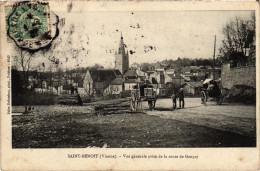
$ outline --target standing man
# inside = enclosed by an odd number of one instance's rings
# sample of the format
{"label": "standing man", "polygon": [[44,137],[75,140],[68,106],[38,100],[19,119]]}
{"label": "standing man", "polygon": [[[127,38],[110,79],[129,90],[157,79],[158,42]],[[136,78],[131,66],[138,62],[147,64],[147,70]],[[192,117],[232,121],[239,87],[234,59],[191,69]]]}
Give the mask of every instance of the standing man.
{"label": "standing man", "polygon": [[181,88],[178,94],[179,102],[179,106],[180,108],[184,108],[184,93],[183,88]]}
{"label": "standing man", "polygon": [[176,104],[177,96],[175,92],[173,90],[173,93],[171,97],[171,98],[173,102],[173,109],[176,109],[177,104],[176,106]]}

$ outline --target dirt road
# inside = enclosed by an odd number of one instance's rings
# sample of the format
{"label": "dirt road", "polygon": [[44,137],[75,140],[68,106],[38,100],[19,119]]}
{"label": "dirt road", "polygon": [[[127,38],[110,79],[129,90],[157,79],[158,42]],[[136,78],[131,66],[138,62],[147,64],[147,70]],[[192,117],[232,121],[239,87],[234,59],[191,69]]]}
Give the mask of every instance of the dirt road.
{"label": "dirt road", "polygon": [[[183,109],[172,110],[172,103],[171,99],[158,99],[156,103],[156,108],[153,110],[149,110],[148,107],[147,102],[143,102],[142,106],[145,113],[152,115],[159,116],[162,118],[167,118],[179,121],[182,121],[190,123],[201,126],[205,126],[216,129],[235,133],[248,136],[255,137],[256,133],[256,107],[252,105],[251,106],[247,105],[239,104],[227,104],[217,105],[212,101],[208,102],[206,106],[202,104],[199,98],[185,98],[185,108]],[[176,106],[179,106],[178,102]]]}
{"label": "dirt road", "polygon": [[[186,108],[172,111],[171,106],[172,104],[170,99],[159,99],[156,105],[156,109],[152,111],[148,109],[147,103],[143,102],[143,110],[139,112],[130,112],[129,107],[129,101],[122,99],[95,102],[81,106],[56,105],[42,106],[35,106],[34,110],[27,114],[12,113],[12,148],[66,148],[107,147],[119,148],[132,147],[161,147],[159,148],[170,147],[256,147],[255,120],[255,106],[235,105],[227,105],[217,106],[211,102],[207,106],[201,105],[199,99],[190,99],[186,98]],[[21,106],[13,106],[13,112],[21,112],[24,108]]]}

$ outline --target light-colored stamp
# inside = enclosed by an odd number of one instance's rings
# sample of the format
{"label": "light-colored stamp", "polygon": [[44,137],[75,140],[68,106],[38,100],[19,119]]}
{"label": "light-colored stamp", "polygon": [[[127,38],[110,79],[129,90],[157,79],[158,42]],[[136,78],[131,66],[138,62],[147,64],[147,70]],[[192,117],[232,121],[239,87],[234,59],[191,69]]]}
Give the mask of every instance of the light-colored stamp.
{"label": "light-colored stamp", "polygon": [[24,3],[18,3],[10,7],[6,7],[7,23],[7,33],[10,38],[15,42],[18,47],[31,50],[37,50],[41,48],[45,47],[52,41],[51,30],[51,26],[50,28],[51,23],[50,16],[51,16],[48,3],[44,2],[28,2]]}

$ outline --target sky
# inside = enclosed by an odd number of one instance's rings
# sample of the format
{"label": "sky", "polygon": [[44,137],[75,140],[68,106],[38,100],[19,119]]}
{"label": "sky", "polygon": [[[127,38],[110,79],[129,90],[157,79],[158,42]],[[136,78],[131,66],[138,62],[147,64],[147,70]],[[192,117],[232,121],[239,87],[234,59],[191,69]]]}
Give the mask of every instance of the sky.
{"label": "sky", "polygon": [[[121,31],[127,48],[125,49],[129,51],[129,59],[130,65],[136,62],[141,63],[146,62],[150,63],[167,59],[171,59],[175,60],[179,57],[196,58],[212,58],[214,47],[214,35],[217,39],[216,46],[216,57],[223,37],[222,32],[222,27],[231,19],[237,16],[248,18],[250,15],[250,11],[162,11],[146,12],[142,11],[124,12],[100,12],[80,10],[72,8],[70,12],[64,11],[53,11],[61,18],[65,18],[65,25],[60,30],[59,37],[52,42],[57,45],[50,54],[61,61],[62,68],[84,67],[93,65],[97,63],[107,68],[114,68],[114,53],[118,50]],[[42,61],[48,62],[47,58],[39,53],[37,62]],[[67,32],[74,30],[71,35]],[[69,40],[72,44],[67,44]]]}

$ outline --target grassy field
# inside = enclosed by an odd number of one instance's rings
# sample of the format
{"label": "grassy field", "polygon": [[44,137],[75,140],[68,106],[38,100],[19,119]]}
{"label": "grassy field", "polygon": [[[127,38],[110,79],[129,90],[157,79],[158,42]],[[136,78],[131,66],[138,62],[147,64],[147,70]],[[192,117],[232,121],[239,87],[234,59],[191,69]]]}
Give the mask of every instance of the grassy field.
{"label": "grassy field", "polygon": [[[13,126],[12,137],[13,148],[71,148],[102,147],[114,147],[118,148],[137,147],[226,147],[230,147],[255,146],[255,138],[215,129],[204,126],[200,126],[189,123],[176,120],[161,118],[157,116],[152,116],[142,113],[131,113],[128,109],[128,101],[116,101],[99,102],[95,102],[86,106],[64,106],[60,105],[42,106],[36,106],[34,111],[26,115],[12,115],[12,122]],[[19,107],[15,107],[14,111],[19,109]]]}

